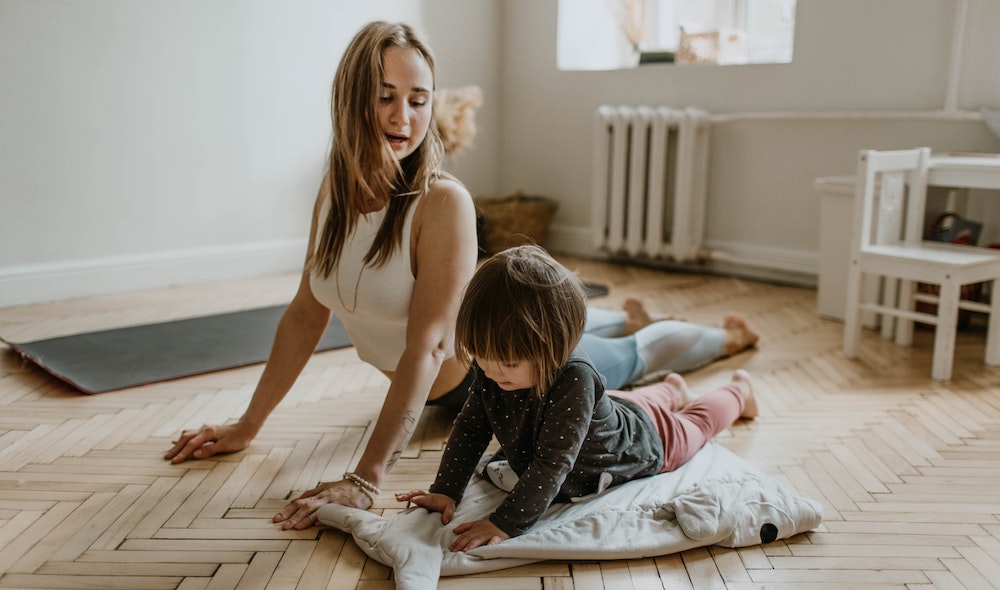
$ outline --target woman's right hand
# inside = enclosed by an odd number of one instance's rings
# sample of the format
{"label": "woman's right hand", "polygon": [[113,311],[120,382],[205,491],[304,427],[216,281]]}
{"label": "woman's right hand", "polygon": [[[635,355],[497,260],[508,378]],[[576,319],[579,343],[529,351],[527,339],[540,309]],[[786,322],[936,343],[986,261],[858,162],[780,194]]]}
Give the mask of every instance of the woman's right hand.
{"label": "woman's right hand", "polygon": [[297,530],[320,525],[316,511],[324,505],[333,503],[365,510],[371,508],[373,500],[354,483],[346,480],[339,480],[334,482],[320,483],[317,487],[305,492],[295,499],[282,511],[276,514],[272,520],[281,525],[282,530],[297,529]]}
{"label": "woman's right hand", "polygon": [[163,457],[173,464],[178,464],[190,458],[199,459],[207,458],[217,454],[237,452],[248,447],[255,435],[240,423],[228,425],[204,425],[199,429],[182,431],[180,437],[173,442],[173,446]]}

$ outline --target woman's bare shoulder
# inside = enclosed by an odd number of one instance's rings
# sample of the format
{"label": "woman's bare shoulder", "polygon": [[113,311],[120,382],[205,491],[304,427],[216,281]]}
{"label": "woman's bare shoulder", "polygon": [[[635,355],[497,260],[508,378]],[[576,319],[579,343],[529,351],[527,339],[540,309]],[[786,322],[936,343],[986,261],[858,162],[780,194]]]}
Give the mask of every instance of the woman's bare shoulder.
{"label": "woman's bare shoulder", "polygon": [[427,193],[428,201],[446,202],[451,201],[458,201],[458,203],[453,203],[454,206],[466,202],[471,205],[471,195],[467,188],[457,180],[449,176],[443,176],[434,180],[429,184]]}
{"label": "woman's bare shoulder", "polygon": [[[413,236],[414,244],[424,244],[417,251],[425,251],[428,247],[435,251],[431,256],[452,255],[456,252],[476,251],[476,210],[470,193],[460,182],[449,178],[440,178],[434,180],[428,188],[427,192],[420,200],[416,214]],[[421,236],[429,236],[430,240],[421,240]]]}
{"label": "woman's bare shoulder", "polygon": [[422,199],[417,213],[425,226],[438,227],[455,223],[455,219],[464,219],[475,214],[475,207],[470,193],[466,187],[456,180],[447,177],[436,179],[430,184],[426,193]]}

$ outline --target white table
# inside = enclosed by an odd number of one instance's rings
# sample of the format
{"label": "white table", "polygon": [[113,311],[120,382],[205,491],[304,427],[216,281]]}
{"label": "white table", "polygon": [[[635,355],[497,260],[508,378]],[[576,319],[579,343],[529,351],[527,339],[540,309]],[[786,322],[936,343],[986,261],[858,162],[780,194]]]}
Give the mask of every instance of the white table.
{"label": "white table", "polygon": [[1000,154],[985,154],[981,156],[954,154],[937,154],[931,156],[929,163],[928,180],[929,185],[963,188],[1000,189]]}

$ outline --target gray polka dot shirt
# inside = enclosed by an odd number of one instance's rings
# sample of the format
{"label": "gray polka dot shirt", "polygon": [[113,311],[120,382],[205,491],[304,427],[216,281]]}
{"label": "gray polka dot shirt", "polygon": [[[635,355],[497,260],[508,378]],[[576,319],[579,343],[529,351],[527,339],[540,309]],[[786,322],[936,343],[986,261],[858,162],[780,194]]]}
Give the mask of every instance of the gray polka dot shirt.
{"label": "gray polka dot shirt", "polygon": [[539,398],[529,389],[505,392],[476,368],[476,379],[468,399],[456,420],[447,444],[436,479],[429,491],[446,494],[459,503],[477,464],[495,435],[502,453],[519,477],[518,483],[489,519],[511,537],[524,533],[537,521],[553,502],[564,502],[574,497],[596,493],[600,474],[607,472],[612,476],[612,485],[657,473],[663,462],[663,445],[650,418],[630,402],[606,395],[601,377],[583,352],[579,348],[562,369],[550,391]]}

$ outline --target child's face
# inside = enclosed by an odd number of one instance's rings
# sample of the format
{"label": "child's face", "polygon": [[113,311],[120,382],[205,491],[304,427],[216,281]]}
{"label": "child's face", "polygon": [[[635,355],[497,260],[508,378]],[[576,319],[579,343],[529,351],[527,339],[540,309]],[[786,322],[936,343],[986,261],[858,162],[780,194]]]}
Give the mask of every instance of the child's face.
{"label": "child's face", "polygon": [[506,391],[512,391],[530,388],[535,385],[535,368],[533,363],[526,361],[519,361],[512,363],[488,360],[480,357],[473,357],[476,363],[490,380],[494,381],[500,388]]}

